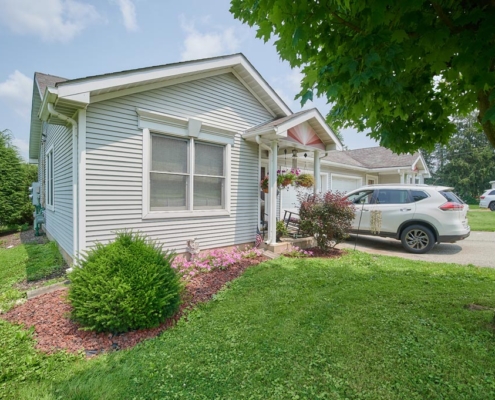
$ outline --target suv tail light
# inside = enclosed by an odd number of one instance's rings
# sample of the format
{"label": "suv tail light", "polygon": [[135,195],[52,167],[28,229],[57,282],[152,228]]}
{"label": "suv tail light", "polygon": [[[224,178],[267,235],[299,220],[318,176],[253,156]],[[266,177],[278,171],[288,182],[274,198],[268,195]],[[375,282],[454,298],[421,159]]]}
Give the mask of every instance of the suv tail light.
{"label": "suv tail light", "polygon": [[463,210],[464,206],[464,205],[459,203],[453,202],[448,202],[438,207],[443,211],[458,211]]}
{"label": "suv tail light", "polygon": [[480,199],[484,199],[486,197],[484,196],[480,196]]}

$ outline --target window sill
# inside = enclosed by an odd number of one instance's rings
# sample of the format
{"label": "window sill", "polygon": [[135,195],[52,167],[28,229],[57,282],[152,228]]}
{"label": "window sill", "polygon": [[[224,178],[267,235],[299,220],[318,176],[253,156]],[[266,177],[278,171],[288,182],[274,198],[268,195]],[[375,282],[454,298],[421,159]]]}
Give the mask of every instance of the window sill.
{"label": "window sill", "polygon": [[223,209],[221,210],[206,210],[184,211],[163,211],[149,212],[143,215],[142,219],[171,219],[192,218],[196,218],[226,216],[230,216],[230,211]]}
{"label": "window sill", "polygon": [[45,209],[46,209],[50,211],[55,211],[55,209],[53,205],[46,205]]}

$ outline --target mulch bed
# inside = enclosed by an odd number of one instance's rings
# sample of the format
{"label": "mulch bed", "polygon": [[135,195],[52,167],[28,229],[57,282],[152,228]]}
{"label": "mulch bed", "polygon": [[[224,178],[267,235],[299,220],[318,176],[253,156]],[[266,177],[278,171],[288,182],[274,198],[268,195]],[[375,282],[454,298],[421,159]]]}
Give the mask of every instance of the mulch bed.
{"label": "mulch bed", "polygon": [[49,353],[64,349],[70,352],[75,353],[83,351],[89,357],[99,353],[129,348],[146,339],[153,338],[176,323],[187,309],[191,308],[198,303],[207,301],[226,283],[240,276],[249,267],[264,261],[265,257],[261,256],[255,259],[245,259],[233,266],[225,270],[215,270],[211,272],[197,275],[188,282],[186,286],[182,304],[176,314],[155,328],[138,330],[120,334],[98,333],[80,330],[80,325],[70,320],[68,316],[72,308],[66,301],[66,290],[61,290],[36,297],[0,316],[11,323],[22,324],[26,327],[35,327],[36,349]]}
{"label": "mulch bed", "polygon": [[[333,248],[326,252],[323,251],[316,247],[312,247],[314,248],[308,248],[304,249],[304,250],[313,252],[311,256],[305,256],[308,258],[338,258],[342,256],[345,252],[345,250],[344,250]],[[297,258],[296,256],[289,254],[291,253],[287,253],[282,255],[291,258]]]}

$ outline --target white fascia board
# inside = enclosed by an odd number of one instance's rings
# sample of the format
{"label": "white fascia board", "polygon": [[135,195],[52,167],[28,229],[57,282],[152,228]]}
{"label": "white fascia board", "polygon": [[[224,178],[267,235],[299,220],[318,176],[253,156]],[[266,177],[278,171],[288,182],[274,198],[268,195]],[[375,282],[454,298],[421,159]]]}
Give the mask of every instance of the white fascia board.
{"label": "white fascia board", "polygon": [[64,84],[60,84],[58,87],[60,97],[64,97],[76,94],[94,91],[155,80],[169,78],[217,69],[227,68],[241,63],[242,57],[238,55],[225,59],[197,61],[189,64],[183,64],[167,66],[146,71],[141,70],[135,71],[131,71],[120,74],[83,79],[83,80],[71,83],[70,81]]}
{"label": "white fascia board", "polygon": [[49,103],[53,103],[57,100],[58,94],[58,90],[55,88],[51,87],[47,87],[45,92],[45,96],[43,97],[43,101],[38,115],[39,119],[43,121],[47,121],[49,117],[50,114],[48,110],[48,105]]}
{"label": "white fascia board", "polygon": [[282,110],[287,116],[292,114],[292,112],[278,96],[274,90],[265,82],[261,76],[250,64],[244,57],[240,56],[240,63],[245,70],[250,74],[261,87],[264,91],[268,93],[272,99]]}

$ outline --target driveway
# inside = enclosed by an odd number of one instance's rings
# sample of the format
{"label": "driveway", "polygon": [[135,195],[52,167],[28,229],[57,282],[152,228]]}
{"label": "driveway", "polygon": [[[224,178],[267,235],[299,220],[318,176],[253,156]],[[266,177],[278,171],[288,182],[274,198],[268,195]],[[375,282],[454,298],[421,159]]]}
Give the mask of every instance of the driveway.
{"label": "driveway", "polygon": [[350,239],[338,245],[337,248],[347,248],[354,249],[374,254],[394,256],[415,260],[464,264],[472,264],[478,266],[490,267],[495,268],[495,232],[481,232],[475,231],[467,238],[452,244],[450,243],[443,243],[434,246],[432,250],[426,254],[414,254],[406,252],[402,247],[399,240],[376,237],[351,235]]}

